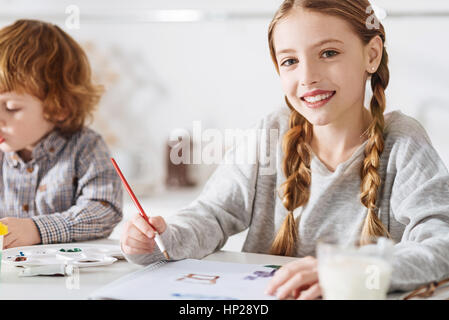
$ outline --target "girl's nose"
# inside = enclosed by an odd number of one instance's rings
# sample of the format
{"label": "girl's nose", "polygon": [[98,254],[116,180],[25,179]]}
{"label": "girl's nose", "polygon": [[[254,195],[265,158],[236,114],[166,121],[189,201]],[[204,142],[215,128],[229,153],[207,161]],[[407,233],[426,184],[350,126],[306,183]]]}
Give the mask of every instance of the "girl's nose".
{"label": "girl's nose", "polygon": [[318,83],[320,81],[320,77],[319,70],[317,66],[317,65],[310,61],[304,60],[300,68],[299,69],[300,84],[304,87],[309,87],[314,84]]}

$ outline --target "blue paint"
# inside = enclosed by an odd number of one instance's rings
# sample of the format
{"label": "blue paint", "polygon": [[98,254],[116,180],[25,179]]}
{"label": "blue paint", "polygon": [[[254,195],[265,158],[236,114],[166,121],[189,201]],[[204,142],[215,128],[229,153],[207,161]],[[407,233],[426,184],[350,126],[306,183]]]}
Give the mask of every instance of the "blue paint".
{"label": "blue paint", "polygon": [[170,294],[174,297],[188,299],[208,300],[238,300],[237,298],[221,296],[212,296],[197,294],[190,294],[172,293],[174,294]]}

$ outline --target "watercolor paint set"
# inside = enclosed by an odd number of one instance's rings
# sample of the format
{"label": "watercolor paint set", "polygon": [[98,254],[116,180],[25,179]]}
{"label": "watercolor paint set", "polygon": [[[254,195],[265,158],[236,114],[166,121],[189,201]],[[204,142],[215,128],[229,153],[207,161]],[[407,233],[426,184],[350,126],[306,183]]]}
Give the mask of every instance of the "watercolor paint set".
{"label": "watercolor paint set", "polygon": [[120,250],[119,246],[96,244],[85,244],[64,244],[42,245],[12,248],[3,250],[2,263],[18,266],[34,266],[68,264],[79,267],[83,267],[102,266],[111,264],[119,259],[123,259],[123,255]]}

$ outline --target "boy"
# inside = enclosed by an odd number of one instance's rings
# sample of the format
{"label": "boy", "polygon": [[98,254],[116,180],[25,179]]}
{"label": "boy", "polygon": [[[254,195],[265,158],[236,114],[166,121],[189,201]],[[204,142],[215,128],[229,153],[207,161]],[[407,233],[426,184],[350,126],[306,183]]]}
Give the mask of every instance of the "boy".
{"label": "boy", "polygon": [[4,248],[21,246],[79,241],[107,237],[122,218],[122,194],[121,183],[110,162],[108,148],[99,134],[84,126],[86,119],[91,116],[101,96],[102,88],[92,84],[90,64],[82,48],[67,34],[55,25],[35,20],[20,20],[0,30],[0,221],[8,226],[9,231],[4,240]]}

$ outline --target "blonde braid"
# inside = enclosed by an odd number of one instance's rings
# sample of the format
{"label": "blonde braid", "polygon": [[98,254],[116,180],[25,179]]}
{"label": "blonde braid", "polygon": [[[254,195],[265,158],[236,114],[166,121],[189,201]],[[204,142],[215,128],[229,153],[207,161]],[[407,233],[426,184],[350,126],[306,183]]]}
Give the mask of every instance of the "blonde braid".
{"label": "blonde braid", "polygon": [[291,256],[295,254],[296,246],[299,236],[293,213],[294,209],[307,203],[310,195],[311,172],[310,168],[311,156],[311,149],[309,144],[312,139],[312,125],[300,114],[292,107],[286,97],[285,99],[291,111],[289,122],[289,130],[285,133],[282,143],[282,149],[284,154],[283,163],[283,170],[287,179],[281,186],[283,203],[284,207],[288,210],[288,214],[273,242],[270,253],[277,255],[284,255]]}
{"label": "blonde braid", "polygon": [[369,244],[372,237],[385,236],[390,237],[389,233],[377,215],[376,204],[381,180],[378,171],[380,163],[380,157],[384,147],[384,139],[383,135],[384,127],[384,113],[386,102],[384,89],[388,86],[389,79],[388,60],[388,54],[384,48],[380,66],[376,72],[372,74],[371,83],[373,94],[370,104],[370,108],[373,121],[368,129],[369,135],[369,139],[365,149],[365,156],[361,170],[361,191],[360,198],[362,203],[368,210],[362,229],[360,239],[360,245]]}

